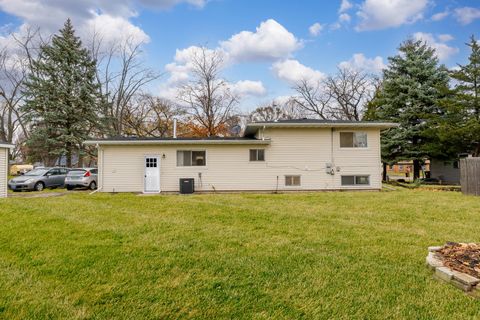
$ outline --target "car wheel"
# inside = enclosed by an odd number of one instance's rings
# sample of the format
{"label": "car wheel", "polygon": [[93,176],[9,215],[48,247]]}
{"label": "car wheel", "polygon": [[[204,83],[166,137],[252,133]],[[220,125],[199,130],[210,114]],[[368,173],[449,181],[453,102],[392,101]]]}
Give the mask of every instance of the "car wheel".
{"label": "car wheel", "polygon": [[71,186],[67,186],[66,189],[68,190],[72,190],[75,188]]}
{"label": "car wheel", "polygon": [[37,182],[34,186],[35,191],[43,191],[45,187],[44,183],[42,182]]}
{"label": "car wheel", "polygon": [[90,191],[91,190],[95,190],[97,187],[95,182],[93,181],[92,181],[89,186]]}

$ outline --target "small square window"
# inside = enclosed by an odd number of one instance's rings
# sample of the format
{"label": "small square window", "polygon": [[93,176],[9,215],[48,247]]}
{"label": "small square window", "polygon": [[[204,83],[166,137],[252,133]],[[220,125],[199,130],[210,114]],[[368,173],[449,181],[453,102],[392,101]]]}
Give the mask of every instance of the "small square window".
{"label": "small square window", "polygon": [[298,175],[288,175],[286,176],[285,177],[285,186],[300,186],[301,184],[301,177]]}
{"label": "small square window", "polygon": [[250,161],[265,161],[265,150],[263,149],[250,149]]}

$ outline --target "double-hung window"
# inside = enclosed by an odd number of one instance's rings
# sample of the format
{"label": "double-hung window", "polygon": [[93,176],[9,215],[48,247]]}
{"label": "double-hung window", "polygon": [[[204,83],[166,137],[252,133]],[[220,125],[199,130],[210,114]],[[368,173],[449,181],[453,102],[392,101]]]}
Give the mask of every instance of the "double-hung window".
{"label": "double-hung window", "polygon": [[250,161],[265,161],[265,150],[263,149],[250,149]]}
{"label": "double-hung window", "polygon": [[206,166],[206,151],[202,151],[182,150],[178,150],[177,153],[177,166]]}
{"label": "double-hung window", "polygon": [[367,134],[366,132],[340,132],[340,147],[343,148],[368,148]]}

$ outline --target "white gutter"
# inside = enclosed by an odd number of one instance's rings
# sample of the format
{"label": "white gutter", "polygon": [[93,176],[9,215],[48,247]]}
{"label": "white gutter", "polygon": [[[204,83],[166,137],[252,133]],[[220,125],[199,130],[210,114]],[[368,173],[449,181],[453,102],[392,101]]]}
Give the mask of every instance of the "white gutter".
{"label": "white gutter", "polygon": [[270,144],[271,140],[257,140],[253,139],[241,140],[180,140],[175,140],[87,140],[82,144],[89,145],[154,145],[195,145],[266,145]]}
{"label": "white gutter", "polygon": [[249,123],[246,127],[256,128],[269,127],[279,127],[300,128],[304,127],[309,128],[309,127],[316,128],[314,127],[331,128],[373,128],[386,129],[400,126],[398,123],[380,122],[359,122],[347,122],[343,123],[339,122],[331,123]]}

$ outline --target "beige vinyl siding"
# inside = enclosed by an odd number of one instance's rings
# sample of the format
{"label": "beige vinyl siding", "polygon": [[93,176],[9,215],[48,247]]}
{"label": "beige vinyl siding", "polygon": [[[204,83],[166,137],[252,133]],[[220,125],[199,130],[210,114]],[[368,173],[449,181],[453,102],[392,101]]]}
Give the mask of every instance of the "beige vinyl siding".
{"label": "beige vinyl siding", "polygon": [[7,182],[8,162],[8,150],[9,149],[0,147],[0,198],[2,197],[6,197],[7,195]]}
{"label": "beige vinyl siding", "polygon": [[[195,191],[240,191],[311,190],[360,189],[381,189],[381,166],[380,162],[379,129],[357,130],[368,133],[368,147],[364,150],[355,149],[347,150],[339,148],[339,129],[321,128],[266,128],[264,135],[266,139],[271,139],[271,144],[266,146],[250,145],[143,145],[102,146],[99,152],[100,186],[104,192],[144,192],[144,158],[148,155],[160,157],[160,179],[161,191],[178,192],[180,178],[195,178]],[[206,150],[206,167],[178,167],[176,161],[176,150]],[[370,175],[370,186],[341,186],[341,174]],[[249,161],[249,149],[265,148],[265,161]],[[286,175],[301,175],[301,186],[285,186]],[[341,169],[331,176],[325,172],[326,163],[332,162]],[[332,139],[334,144],[332,149]]]}

